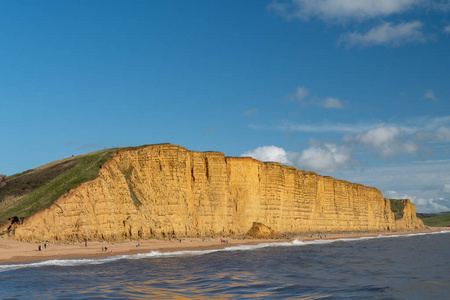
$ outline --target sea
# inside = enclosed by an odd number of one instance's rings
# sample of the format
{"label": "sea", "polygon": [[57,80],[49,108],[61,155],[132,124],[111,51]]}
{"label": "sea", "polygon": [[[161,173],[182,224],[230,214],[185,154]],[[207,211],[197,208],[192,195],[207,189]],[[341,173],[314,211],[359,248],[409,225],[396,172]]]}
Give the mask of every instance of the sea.
{"label": "sea", "polygon": [[169,253],[151,252],[142,254],[93,259],[66,259],[17,264],[0,264],[0,299],[7,299],[230,299],[445,299],[450,299],[450,231],[437,233],[368,237],[352,239],[283,242],[231,247],[218,250],[184,251]]}

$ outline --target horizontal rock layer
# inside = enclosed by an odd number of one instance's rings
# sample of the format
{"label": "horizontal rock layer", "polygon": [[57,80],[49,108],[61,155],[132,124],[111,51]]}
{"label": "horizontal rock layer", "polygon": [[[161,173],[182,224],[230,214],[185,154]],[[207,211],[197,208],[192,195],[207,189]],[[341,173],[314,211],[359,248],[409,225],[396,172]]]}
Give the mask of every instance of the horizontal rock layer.
{"label": "horizontal rock layer", "polygon": [[182,147],[169,144],[161,144],[120,151],[100,169],[98,178],[82,184],[61,197],[52,205],[27,219],[9,232],[13,238],[26,241],[72,241],[102,239],[107,240],[183,237],[244,235],[252,226],[253,222],[262,223],[278,233],[358,231],[376,231],[420,228],[424,225],[415,215],[414,205],[406,199],[403,219],[396,221],[390,207],[390,202],[382,197],[381,191],[374,188],[321,176],[276,163],[265,163],[249,158],[225,157],[223,153],[189,151]]}

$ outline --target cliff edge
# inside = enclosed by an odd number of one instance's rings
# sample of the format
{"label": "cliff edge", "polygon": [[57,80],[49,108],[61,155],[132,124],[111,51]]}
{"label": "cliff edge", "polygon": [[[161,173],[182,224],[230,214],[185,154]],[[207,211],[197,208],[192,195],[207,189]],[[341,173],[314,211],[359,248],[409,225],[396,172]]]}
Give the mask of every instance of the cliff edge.
{"label": "cliff edge", "polygon": [[249,158],[225,157],[223,153],[189,151],[182,147],[169,144],[161,144],[124,149],[111,154],[111,158],[99,168],[98,178],[80,184],[57,199],[53,204],[25,219],[10,225],[4,232],[12,238],[24,241],[50,241],[111,240],[157,238],[213,236],[241,236],[246,234],[255,222],[265,225],[278,234],[309,232],[371,231],[397,230],[423,228],[423,223],[415,215],[414,205],[408,200],[404,200],[404,216],[396,220],[389,200],[383,198],[381,192],[375,188],[322,176],[276,163],[265,163]]}

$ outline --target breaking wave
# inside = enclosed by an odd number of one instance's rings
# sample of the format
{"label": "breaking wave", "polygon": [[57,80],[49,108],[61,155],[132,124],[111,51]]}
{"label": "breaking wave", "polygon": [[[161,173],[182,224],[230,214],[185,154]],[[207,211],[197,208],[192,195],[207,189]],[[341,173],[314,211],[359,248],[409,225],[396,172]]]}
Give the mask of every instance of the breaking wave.
{"label": "breaking wave", "polygon": [[243,245],[228,247],[220,249],[200,250],[189,250],[169,252],[152,251],[147,253],[143,253],[127,255],[118,255],[105,258],[62,259],[58,259],[41,261],[29,263],[7,264],[0,264],[0,272],[9,271],[26,268],[37,268],[49,266],[54,266],[69,267],[87,265],[95,265],[108,263],[120,260],[134,260],[148,258],[157,258],[183,256],[204,255],[217,252],[238,251],[249,251],[271,247],[295,247],[311,245],[318,245],[329,244],[339,242],[352,242],[372,239],[391,238],[395,238],[399,237],[404,238],[415,236],[450,233],[450,231],[441,231],[439,232],[403,234],[401,235],[380,235],[373,237],[344,238],[327,240],[326,239],[307,241],[303,241],[296,239],[289,242],[283,242],[263,243],[255,245]]}

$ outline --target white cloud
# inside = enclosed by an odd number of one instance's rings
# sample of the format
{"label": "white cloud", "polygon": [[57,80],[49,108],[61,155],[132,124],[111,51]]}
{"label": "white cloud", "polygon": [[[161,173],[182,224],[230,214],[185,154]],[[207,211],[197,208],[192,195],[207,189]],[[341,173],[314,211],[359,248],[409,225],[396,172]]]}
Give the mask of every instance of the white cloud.
{"label": "white cloud", "polygon": [[384,127],[379,127],[357,135],[355,139],[360,145],[369,149],[375,151],[383,158],[387,158],[392,157],[398,154],[415,154],[420,148],[418,144],[410,140],[404,140],[402,131],[398,127],[390,126]]}
{"label": "white cloud", "polygon": [[339,109],[344,108],[344,105],[339,99],[335,98],[326,98],[325,100],[321,101],[318,102],[318,105],[324,108],[330,108]]}
{"label": "white cloud", "polygon": [[255,108],[244,112],[244,116],[246,117],[249,117],[257,114],[257,109]]}
{"label": "white cloud", "polygon": [[448,0],[437,0],[435,1],[431,1],[427,2],[429,8],[437,10],[444,12],[446,12],[450,11],[450,1]]}
{"label": "white cloud", "polygon": [[311,146],[299,153],[293,152],[288,152],[288,156],[287,156],[292,163],[292,165],[299,169],[320,172],[325,172],[329,173],[344,169],[348,169],[348,166],[351,162],[351,153],[346,147],[340,146],[333,143],[328,143],[320,144],[314,141],[313,141]]}
{"label": "white cloud", "polygon": [[445,117],[425,118],[420,118],[422,119],[418,120],[418,123],[424,123],[422,124],[426,127],[424,128],[431,129],[436,128],[445,125],[450,124],[450,116],[443,116]]}
{"label": "white cloud", "polygon": [[295,93],[289,94],[288,97],[291,101],[295,101],[303,105],[314,104],[324,108],[332,108],[337,109],[344,108],[344,103],[338,99],[330,97],[323,100],[320,100],[320,98],[316,96],[312,97],[312,99],[308,101],[305,101],[305,98],[309,95],[309,91],[304,87],[299,85],[296,89]]}
{"label": "white cloud", "polygon": [[345,20],[349,19],[362,20],[383,17],[404,12],[423,2],[422,0],[360,0],[356,1],[348,0],[292,0],[282,3],[275,1],[268,6],[269,10],[273,11],[288,20],[293,19],[308,20],[309,18],[316,17],[326,20]]}
{"label": "white cloud", "polygon": [[301,152],[287,152],[282,148],[274,146],[263,146],[244,153],[240,157],[252,157],[255,159],[262,161],[271,161],[293,166],[298,169],[319,172],[333,172],[337,170],[347,169],[351,159],[350,151],[345,147],[339,146],[333,143],[328,143],[320,144],[316,141],[312,141],[311,146]]}
{"label": "white cloud", "polygon": [[438,100],[433,91],[431,90],[427,90],[429,91],[426,91],[423,97],[427,99],[434,100],[432,101],[436,101]]}
{"label": "white cloud", "polygon": [[444,184],[443,188],[443,192],[446,193],[450,194],[450,182],[445,184]]}
{"label": "white cloud", "polygon": [[450,142],[450,128],[448,127],[442,126],[437,129],[434,139],[433,140],[433,141],[440,142]]}
{"label": "white cloud", "polygon": [[366,145],[370,145],[379,148],[388,143],[392,143],[400,134],[400,130],[396,127],[381,127],[372,129],[365,133],[357,136],[357,140],[361,143]]}
{"label": "white cloud", "polygon": [[257,148],[253,150],[248,151],[242,154],[241,157],[251,157],[258,160],[263,161],[279,162],[283,164],[290,164],[290,163],[287,158],[287,154],[285,150],[281,148],[274,146],[263,146]]}
{"label": "white cloud", "polygon": [[340,38],[339,43],[344,43],[350,46],[368,47],[378,45],[400,46],[407,43],[420,42],[425,42],[427,39],[421,30],[423,24],[419,21],[412,21],[414,22],[395,24],[387,22],[373,28],[365,33],[354,32],[346,34]]}
{"label": "white cloud", "polygon": [[308,90],[304,87],[297,87],[296,92],[293,94],[289,95],[289,99],[292,101],[296,101],[302,104],[304,99],[308,94]]}
{"label": "white cloud", "polygon": [[446,33],[450,33],[450,25],[448,25],[444,27],[443,31]]}

